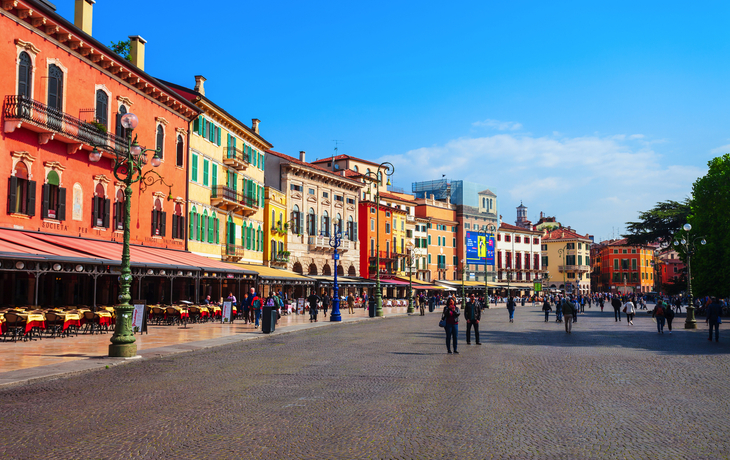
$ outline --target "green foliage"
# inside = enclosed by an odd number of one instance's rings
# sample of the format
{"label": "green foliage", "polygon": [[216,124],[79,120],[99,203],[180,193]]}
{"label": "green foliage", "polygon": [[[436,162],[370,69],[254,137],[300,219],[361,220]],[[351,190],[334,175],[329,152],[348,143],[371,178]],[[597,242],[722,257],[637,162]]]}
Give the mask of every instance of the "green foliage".
{"label": "green foliage", "polygon": [[690,199],[686,198],[683,202],[671,201],[660,202],[651,210],[640,213],[638,222],[627,222],[627,234],[623,235],[631,245],[640,245],[662,241],[671,241],[672,235],[682,227],[686,222],[691,212]]}
{"label": "green foliage", "polygon": [[130,40],[121,41],[117,42],[111,41],[110,46],[111,50],[126,60],[131,61],[130,52]]}
{"label": "green foliage", "polygon": [[705,176],[698,179],[693,186],[693,197],[691,205],[691,215],[688,221],[692,226],[691,235],[705,237],[707,244],[702,245],[698,242],[696,251],[691,260],[692,286],[694,296],[714,295],[725,297],[730,296],[730,157],[729,153],[708,162],[709,171]]}

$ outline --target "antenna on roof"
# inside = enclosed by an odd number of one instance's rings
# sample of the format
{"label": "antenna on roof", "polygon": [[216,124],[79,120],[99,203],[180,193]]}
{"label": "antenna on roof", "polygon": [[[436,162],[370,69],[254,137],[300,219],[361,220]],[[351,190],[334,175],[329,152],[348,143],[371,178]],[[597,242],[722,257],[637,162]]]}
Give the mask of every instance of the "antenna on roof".
{"label": "antenna on roof", "polygon": [[338,140],[336,139],[332,141],[335,142],[334,152],[333,155],[331,163],[332,167],[332,171],[334,172],[335,168],[334,162],[335,164],[335,158],[338,154],[338,145],[344,141],[342,140]]}

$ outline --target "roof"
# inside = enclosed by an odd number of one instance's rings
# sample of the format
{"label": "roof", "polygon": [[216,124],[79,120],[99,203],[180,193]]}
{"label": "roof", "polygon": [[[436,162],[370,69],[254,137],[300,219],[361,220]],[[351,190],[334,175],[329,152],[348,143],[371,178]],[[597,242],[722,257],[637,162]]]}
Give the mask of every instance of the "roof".
{"label": "roof", "polygon": [[491,190],[487,189],[486,189],[482,191],[477,194],[484,195],[488,195],[497,196]]}
{"label": "roof", "polygon": [[504,223],[502,223],[499,228],[500,232],[502,230],[506,230],[514,232],[528,233],[537,234],[541,234],[543,233],[539,231],[535,231],[521,227]]}
{"label": "roof", "polygon": [[396,200],[398,201],[409,202],[415,204],[415,201],[399,196],[399,195],[387,192],[380,192],[380,197],[386,199]]}
{"label": "roof", "polygon": [[362,174],[353,170],[347,169],[345,170],[344,171],[345,177],[351,178],[360,177],[362,176]]}
{"label": "roof", "polygon": [[587,235],[581,235],[571,229],[563,227],[564,228],[560,228],[549,230],[544,231],[543,241],[550,240],[562,240],[575,239],[590,240]]}
{"label": "roof", "polygon": [[194,103],[199,99],[202,99],[240,125],[251,135],[257,138],[269,148],[273,147],[273,145],[267,141],[252,129],[225,110],[216,104],[208,98],[197,91],[185,87],[174,83],[161,80],[159,80],[167,86],[171,88],[184,97]]}
{"label": "roof", "polygon": [[310,163],[304,162],[294,157],[287,155],[283,153],[274,151],[270,149],[266,149],[266,153],[276,156],[285,160],[291,163],[310,168],[315,169],[335,178],[356,184],[361,187],[364,185],[359,181],[345,177],[340,174],[335,173],[326,168],[321,167],[317,165]]}
{"label": "roof", "polygon": [[369,164],[376,166],[380,166],[380,164],[367,160],[347,155],[342,154],[337,156],[316,160],[312,164],[327,162],[343,160],[352,160]]}

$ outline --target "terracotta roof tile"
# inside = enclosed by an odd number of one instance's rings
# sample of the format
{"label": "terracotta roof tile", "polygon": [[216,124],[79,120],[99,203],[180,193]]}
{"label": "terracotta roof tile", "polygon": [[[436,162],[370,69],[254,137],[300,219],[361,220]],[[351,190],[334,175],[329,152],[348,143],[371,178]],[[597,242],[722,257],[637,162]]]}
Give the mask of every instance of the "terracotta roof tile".
{"label": "terracotta roof tile", "polygon": [[294,157],[269,149],[265,151],[267,153],[279,157],[291,163],[310,168],[315,169],[334,177],[354,183],[358,185],[363,186],[361,182],[341,175],[333,172],[326,168],[321,167],[311,163],[304,162]]}

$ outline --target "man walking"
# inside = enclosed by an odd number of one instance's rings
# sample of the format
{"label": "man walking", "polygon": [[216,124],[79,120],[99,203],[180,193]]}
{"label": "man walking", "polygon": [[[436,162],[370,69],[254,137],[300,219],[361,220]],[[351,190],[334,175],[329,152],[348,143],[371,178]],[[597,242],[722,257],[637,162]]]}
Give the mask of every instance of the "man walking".
{"label": "man walking", "polygon": [[256,294],[254,288],[250,288],[250,293],[249,297],[250,301],[250,308],[255,318],[255,329],[259,328],[259,320],[260,322],[262,304],[261,300]]}
{"label": "man walking", "polygon": [[355,300],[352,294],[350,292],[347,297],[347,301],[348,311],[350,314],[354,314],[354,306]]}
{"label": "man walking", "polygon": [[565,327],[566,333],[571,334],[572,332],[572,324],[573,322],[571,317],[576,313],[576,309],[571,301],[566,297],[563,300],[561,307],[563,314],[565,318]]}
{"label": "man walking", "polygon": [[720,316],[721,318],[722,307],[720,303],[715,296],[711,298],[712,303],[708,306],[707,313],[706,323],[710,324],[709,325],[709,336],[708,340],[711,341],[713,329],[715,330],[715,341],[719,343],[719,325],[721,322]]}
{"label": "man walking", "polygon": [[326,318],[328,309],[330,304],[330,298],[327,292],[325,292],[322,297],[321,299],[322,303],[322,307],[324,315],[325,319]]}
{"label": "man walking", "polygon": [[466,343],[471,344],[471,330],[473,327],[476,344],[481,345],[479,334],[479,324],[481,317],[481,309],[475,299],[475,295],[471,294],[469,299],[465,305],[465,312],[464,312],[467,325],[466,328]]}
{"label": "man walking", "polygon": [[310,310],[310,322],[317,322],[317,316],[318,304],[320,300],[319,295],[318,297],[313,289],[311,293],[308,297],[307,300],[309,304]]}
{"label": "man walking", "polygon": [[612,299],[611,304],[614,310],[615,320],[615,322],[620,322],[621,320],[621,316],[620,311],[622,303],[618,296],[614,296]]}
{"label": "man walking", "polygon": [[422,293],[418,297],[418,301],[420,313],[420,316],[424,316],[425,314],[425,299]]}

